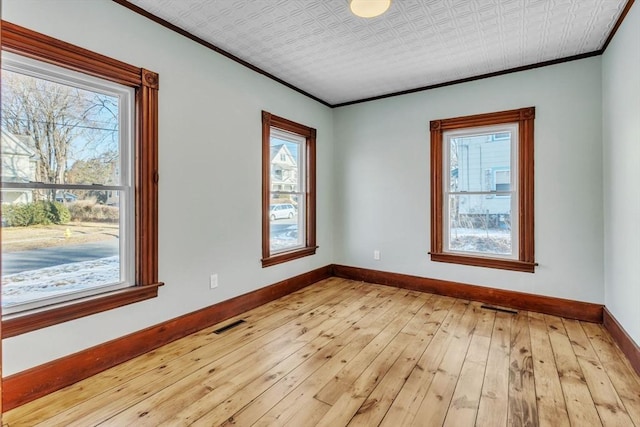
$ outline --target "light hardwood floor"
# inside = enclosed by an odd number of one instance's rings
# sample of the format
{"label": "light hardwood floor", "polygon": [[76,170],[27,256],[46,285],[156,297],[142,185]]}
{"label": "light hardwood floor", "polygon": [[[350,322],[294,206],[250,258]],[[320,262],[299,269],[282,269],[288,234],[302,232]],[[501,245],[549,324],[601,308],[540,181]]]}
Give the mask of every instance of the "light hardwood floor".
{"label": "light hardwood floor", "polygon": [[[3,421],[10,426],[178,426],[182,425],[293,426],[504,426],[640,426],[640,380],[602,326],[529,312],[514,314],[482,309],[479,303],[382,286],[331,278],[144,355],[74,385],[6,413]],[[211,331],[239,319],[247,322],[218,335]]]}

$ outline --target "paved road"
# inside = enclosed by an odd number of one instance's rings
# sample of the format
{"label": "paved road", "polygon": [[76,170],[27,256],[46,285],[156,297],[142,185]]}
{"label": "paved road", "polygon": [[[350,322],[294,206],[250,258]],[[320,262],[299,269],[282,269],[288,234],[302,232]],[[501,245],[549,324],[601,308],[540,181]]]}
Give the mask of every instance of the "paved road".
{"label": "paved road", "polygon": [[[68,263],[86,261],[113,256],[118,254],[118,238],[105,241],[84,244],[63,246],[7,253],[2,255],[2,274],[5,275],[54,266]],[[291,219],[280,219],[271,222],[271,232],[276,235],[290,231],[292,226],[297,224],[297,218]]]}
{"label": "paved road", "polygon": [[11,274],[74,262],[88,261],[117,255],[119,250],[119,242],[117,238],[104,241],[75,245],[63,246],[7,253],[2,255],[2,275]]}

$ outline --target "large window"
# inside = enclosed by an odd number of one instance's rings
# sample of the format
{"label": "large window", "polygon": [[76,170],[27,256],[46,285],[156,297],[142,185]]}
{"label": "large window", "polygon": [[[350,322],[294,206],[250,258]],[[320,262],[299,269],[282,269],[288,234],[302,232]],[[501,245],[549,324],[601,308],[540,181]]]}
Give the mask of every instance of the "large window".
{"label": "large window", "polygon": [[533,211],[533,125],[535,109],[531,108],[435,121],[431,121],[432,213],[432,239],[431,260],[531,272],[534,268]]}
{"label": "large window", "polygon": [[262,112],[263,136],[263,254],[262,261],[263,267],[314,254],[316,250],[315,237],[315,142],[316,130],[264,112]]}
{"label": "large window", "polygon": [[157,75],[14,25],[2,22],[2,136],[1,145],[2,175],[0,196],[2,204],[2,295],[4,336],[9,336],[149,298],[157,295],[157,148]]}

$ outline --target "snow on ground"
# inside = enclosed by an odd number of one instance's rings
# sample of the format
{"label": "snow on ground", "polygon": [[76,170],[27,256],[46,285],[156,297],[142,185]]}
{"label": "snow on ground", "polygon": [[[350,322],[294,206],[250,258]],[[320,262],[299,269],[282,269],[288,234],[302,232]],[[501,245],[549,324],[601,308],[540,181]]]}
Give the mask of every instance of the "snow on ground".
{"label": "snow on ground", "polygon": [[301,244],[298,240],[298,225],[293,225],[288,227],[283,231],[276,233],[272,232],[270,236],[270,250],[275,251],[284,250],[290,248],[298,247]]}
{"label": "snow on ground", "polygon": [[511,253],[511,236],[509,230],[493,229],[483,230],[485,229],[478,229],[452,228],[450,234],[450,241],[449,245],[451,250],[470,252],[476,252],[486,254],[490,254],[507,255]]}
{"label": "snow on ground", "polygon": [[94,260],[66,264],[2,276],[2,306],[6,307],[15,305],[19,303],[58,295],[104,285],[116,283],[120,280],[120,268],[118,255]]}
{"label": "snow on ground", "polygon": [[[6,307],[15,305],[22,302],[39,299],[119,282],[120,268],[118,255],[89,261],[72,263],[7,275],[2,278],[2,305]],[[510,253],[509,231],[497,230],[491,230],[488,237],[486,230],[457,229],[458,235],[451,236],[453,246],[458,250],[464,250],[499,253]],[[298,240],[297,226],[291,226],[286,231],[271,236],[271,250],[277,250],[297,246]]]}

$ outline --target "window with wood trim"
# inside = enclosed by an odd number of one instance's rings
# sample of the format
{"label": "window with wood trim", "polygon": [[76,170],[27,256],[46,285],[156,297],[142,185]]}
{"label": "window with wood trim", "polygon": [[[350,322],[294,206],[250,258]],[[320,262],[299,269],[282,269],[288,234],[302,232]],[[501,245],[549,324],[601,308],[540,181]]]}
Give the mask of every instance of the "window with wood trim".
{"label": "window with wood trim", "polygon": [[262,177],[263,181],[262,204],[262,263],[264,267],[315,254],[316,250],[316,233],[315,156],[316,130],[263,111],[262,116]]}
{"label": "window with wood trim", "polygon": [[431,121],[431,260],[435,261],[529,272],[533,272],[535,267],[534,250],[534,129],[535,107],[478,115]]}
{"label": "window with wood trim", "polygon": [[3,336],[8,337],[157,296],[158,280],[157,274],[158,174],[157,126],[158,78],[157,74],[3,21],[2,26],[2,174],[1,186],[3,234],[2,239]]}

